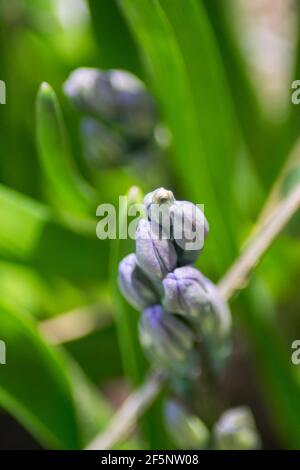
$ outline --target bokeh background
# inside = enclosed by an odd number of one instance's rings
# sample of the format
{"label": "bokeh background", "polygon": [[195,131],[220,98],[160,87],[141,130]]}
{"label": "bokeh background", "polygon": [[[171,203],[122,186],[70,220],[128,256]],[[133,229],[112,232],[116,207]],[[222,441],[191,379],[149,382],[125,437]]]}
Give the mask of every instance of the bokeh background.
{"label": "bokeh background", "polygon": [[[97,240],[95,232],[97,204],[115,203],[135,185],[144,193],[161,186],[172,189],[177,198],[204,204],[210,227],[210,235],[198,267],[216,283],[239,255],[245,241],[256,225],[261,213],[266,214],[283,199],[299,178],[299,107],[291,103],[292,81],[300,77],[299,2],[290,0],[89,0],[0,0],[0,79],[6,82],[6,104],[0,107],[0,336],[7,343],[7,364],[0,367],[0,449],[82,448],[107,425],[109,419],[131,390],[143,382],[149,366],[140,349],[137,337],[139,313],[128,307],[119,295],[116,279],[118,261],[132,250],[131,242]],[[291,363],[291,342],[300,337],[299,294],[300,266],[300,218],[296,216],[268,251],[243,292],[231,302],[234,325],[234,352],[227,369],[220,393],[230,406],[245,404],[251,407],[265,448],[300,448],[300,367]],[[124,159],[116,165],[94,165],[86,158],[79,130],[80,116],[63,93],[63,84],[74,69],[83,66],[130,71],[144,81],[155,102],[158,122],[153,145],[142,155]],[[73,165],[81,181],[93,188],[93,198],[78,212],[76,204],[78,193],[72,174],[60,168],[58,153],[50,164],[37,143],[38,123],[35,104],[40,83],[47,81],[55,90],[62,110]],[[145,416],[131,441],[122,445],[128,448],[173,448],[161,422],[161,408],[165,390]],[[62,185],[70,189],[69,205],[58,190]]]}

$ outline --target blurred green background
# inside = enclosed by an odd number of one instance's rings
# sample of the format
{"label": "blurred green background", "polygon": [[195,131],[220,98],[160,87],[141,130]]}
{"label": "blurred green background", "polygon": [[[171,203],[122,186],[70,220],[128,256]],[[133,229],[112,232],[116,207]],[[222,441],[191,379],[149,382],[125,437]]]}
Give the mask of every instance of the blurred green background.
{"label": "blurred green background", "polygon": [[[216,282],[239,254],[244,242],[253,229],[263,206],[267,211],[281,200],[298,180],[300,156],[297,142],[299,131],[299,107],[291,104],[291,82],[299,77],[300,51],[298,24],[298,2],[262,1],[259,9],[245,1],[193,0],[0,0],[0,79],[6,82],[6,105],[0,105],[0,337],[7,345],[7,364],[0,367],[0,448],[49,448],[80,449],[105,428],[112,414],[131,390],[142,383],[149,368],[137,340],[138,314],[121,299],[116,283],[118,261],[132,250],[131,243],[122,241],[101,241],[96,238],[96,207],[102,203],[114,203],[134,185],[146,192],[162,185],[172,190],[177,198],[205,204],[205,212],[210,224],[210,235],[198,267]],[[230,406],[246,404],[252,408],[265,448],[300,448],[300,368],[291,363],[291,342],[300,337],[299,294],[300,268],[300,219],[296,216],[265,256],[244,292],[231,302],[234,325],[234,353],[226,372],[220,393]],[[62,92],[62,86],[72,70],[82,66],[128,70],[143,80],[154,97],[160,120],[170,138],[170,144],[150,166],[137,168],[129,163],[99,170],[90,167],[84,158],[79,135],[79,116]],[[68,156],[55,135],[46,135],[43,126],[43,111],[34,105],[41,82],[48,82],[54,89],[60,104],[70,151]],[[132,441],[122,444],[128,448],[174,448],[165,434],[161,421],[161,399],[145,415]]]}

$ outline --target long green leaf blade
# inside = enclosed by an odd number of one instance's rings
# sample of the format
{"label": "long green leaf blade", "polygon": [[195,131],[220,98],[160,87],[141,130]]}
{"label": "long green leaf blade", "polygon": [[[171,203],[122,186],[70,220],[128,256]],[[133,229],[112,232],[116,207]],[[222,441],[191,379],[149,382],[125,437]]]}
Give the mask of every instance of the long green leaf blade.
{"label": "long green leaf blade", "polygon": [[205,11],[198,0],[188,0],[183,3],[181,0],[158,0],[172,26],[186,69],[192,95],[194,99],[200,136],[202,141],[204,156],[209,170],[210,178],[217,196],[219,204],[223,207],[232,203],[232,195],[230,189],[230,179],[234,170],[234,165],[237,146],[237,129],[235,124],[231,100],[220,54],[209,22]]}
{"label": "long green leaf blade", "polygon": [[82,215],[95,213],[96,203],[96,196],[93,191],[81,177],[76,170],[69,151],[63,119],[59,104],[54,91],[47,83],[43,83],[38,92],[36,108],[36,126],[38,150],[39,155],[47,182],[50,186],[48,189],[57,205],[63,209],[74,214]]}
{"label": "long green leaf blade", "polygon": [[299,425],[300,421],[300,386],[299,375],[291,362],[289,350],[284,343],[279,331],[278,326],[274,323],[273,318],[272,305],[264,300],[264,294],[262,297],[259,281],[258,279],[254,279],[247,291],[242,295],[243,309],[242,321],[246,328],[252,343],[257,360],[258,367],[260,371],[261,379],[268,397],[267,405],[272,413],[273,420],[277,427],[279,433],[289,448],[298,449],[300,445]]}
{"label": "long green leaf blade", "polygon": [[[134,251],[134,244],[132,240],[128,239],[111,240],[112,247],[111,252],[111,276],[113,297],[116,305],[115,313],[115,317],[120,347],[125,372],[132,385],[137,386],[142,382],[145,374],[145,364],[144,355],[141,348],[138,336],[138,325],[140,312],[136,312],[134,308],[129,305],[120,292],[118,284],[118,269],[120,261],[127,255]],[[123,232],[128,223],[128,216],[127,209],[125,206],[120,208],[119,221],[119,229]],[[129,204],[133,204],[141,201],[142,197],[138,188],[133,188],[127,193]]]}
{"label": "long green leaf blade", "polygon": [[56,221],[51,212],[46,206],[33,200],[10,189],[0,185],[0,210],[2,221],[0,236],[0,254],[3,258],[28,264],[38,269],[41,273],[62,276],[75,281],[91,279],[101,279],[107,272],[108,257],[106,240],[99,241],[94,234],[90,236],[77,234],[64,227]]}
{"label": "long green leaf blade", "polygon": [[60,448],[80,448],[80,443],[76,421],[76,416],[70,386],[64,371],[64,366],[56,355],[46,346],[25,317],[1,305],[0,310],[0,329],[1,339],[6,345],[6,365],[1,366],[0,373],[0,404],[15,416],[41,441],[48,446]]}
{"label": "long green leaf blade", "polygon": [[137,48],[130,31],[124,19],[115,2],[111,0],[88,0],[91,15],[98,47],[100,52],[99,62],[102,68],[116,68],[129,70],[134,73],[140,76],[142,74],[142,70]]}
{"label": "long green leaf blade", "polygon": [[[174,163],[188,197],[195,202],[204,203],[208,218],[214,229],[210,236],[209,248],[204,255],[209,262],[216,267],[220,274],[233,258],[235,251],[235,243],[228,219],[228,205],[221,207],[228,200],[228,196],[222,200],[216,192],[218,181],[215,173],[215,180],[210,170],[209,159],[214,158],[215,165],[218,157],[219,168],[222,164],[222,155],[217,155],[208,150],[207,138],[199,121],[203,109],[197,109],[198,105],[195,101],[195,76],[191,78],[191,72],[187,67],[181,48],[178,44],[178,38],[158,1],[138,0],[122,0],[120,4],[130,24],[145,55],[155,91],[160,100],[165,118],[172,132],[173,140]],[[230,180],[224,179],[223,186],[230,195]],[[220,137],[216,128],[216,140]],[[188,8],[190,0],[183,6]],[[230,170],[226,169],[225,174]]]}

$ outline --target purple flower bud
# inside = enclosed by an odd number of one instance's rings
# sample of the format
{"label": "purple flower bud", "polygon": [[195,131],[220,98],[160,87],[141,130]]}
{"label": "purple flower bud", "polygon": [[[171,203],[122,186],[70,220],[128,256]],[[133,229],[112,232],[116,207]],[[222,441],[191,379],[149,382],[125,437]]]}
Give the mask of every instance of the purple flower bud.
{"label": "purple flower bud", "polygon": [[167,275],[163,281],[164,291],[164,297],[163,302],[164,308],[168,311],[186,316],[201,321],[201,317],[212,315],[216,317],[216,325],[219,331],[228,332],[230,325],[230,314],[226,302],[222,299],[216,286],[215,286],[195,268],[191,266],[185,266],[176,269]]}
{"label": "purple flower bud", "polygon": [[114,90],[107,73],[93,68],[86,68],[79,68],[72,72],[64,85],[64,91],[65,93],[76,107],[82,112],[97,115],[106,119],[113,119],[117,113],[117,107]]}
{"label": "purple flower bud", "polygon": [[147,140],[153,133],[156,122],[156,114],[153,100],[145,88],[143,84],[139,79],[128,72],[117,70],[108,71],[109,79],[114,91],[116,99],[118,115],[116,117],[126,133],[132,138],[140,140]]}
{"label": "purple flower bud", "polygon": [[179,245],[175,244],[176,251],[177,255],[177,260],[178,258],[177,265],[179,267],[194,264],[198,259],[201,253],[202,249],[197,250],[197,249],[190,250],[186,250],[182,249]]}
{"label": "purple flower bud", "polygon": [[164,293],[163,303],[164,307],[167,311],[191,317],[198,318],[201,313],[210,310],[210,300],[205,287],[204,277],[196,268],[189,266],[178,268],[166,276],[163,281]]}
{"label": "purple flower bud", "polygon": [[210,436],[208,429],[198,416],[191,414],[182,404],[175,400],[170,400],[166,403],[164,415],[166,428],[170,436],[180,449],[204,449],[208,447]]}
{"label": "purple flower bud", "polygon": [[148,220],[142,218],[139,222],[136,233],[136,252],[138,263],[142,269],[149,277],[155,281],[160,281],[170,272],[176,267],[177,258],[176,251],[172,243],[169,239],[163,237]]}
{"label": "purple flower bud", "polygon": [[119,267],[119,286],[124,296],[130,304],[138,310],[142,310],[147,307],[156,303],[159,299],[151,282],[137,264],[137,259],[135,254],[130,254],[121,261]]}
{"label": "purple flower bud", "polygon": [[162,227],[165,233],[169,233],[171,237],[171,218],[170,211],[171,207],[175,201],[174,196],[172,192],[163,188],[159,188],[147,194],[144,199],[144,204],[147,215],[150,221],[154,222]]}
{"label": "purple flower bud", "polygon": [[82,112],[95,115],[106,121],[113,122],[119,125],[122,130],[131,138],[135,140],[142,141],[149,139],[153,132],[156,122],[155,110],[153,101],[140,80],[128,72],[119,70],[102,71],[94,68],[80,68],[72,72],[64,86],[64,92],[78,109]]}
{"label": "purple flower bud", "polygon": [[213,431],[214,437],[214,448],[221,450],[251,450],[260,448],[261,443],[259,435],[256,428],[253,416],[249,408],[242,406],[240,407],[228,410],[223,414],[215,426]]}
{"label": "purple flower bud", "polygon": [[209,229],[207,221],[201,209],[194,204],[184,201],[176,201],[172,192],[163,188],[160,188],[144,196],[144,204],[149,221],[156,223],[160,226],[164,234],[172,239],[177,252],[178,261],[177,262],[178,266],[183,266],[189,264],[193,264],[198,258],[203,247],[204,241]]}
{"label": "purple flower bud", "polygon": [[148,356],[154,363],[157,368],[167,371],[176,376],[194,378],[199,374],[199,366],[197,354],[195,347],[195,336],[191,329],[175,315],[167,313],[160,305],[155,305],[144,310],[142,314],[140,325],[140,336],[141,342]]}
{"label": "purple flower bud", "polygon": [[231,319],[230,312],[226,302],[221,296],[216,286],[206,278],[195,268],[191,266],[184,266],[175,270],[167,275],[163,281],[164,292],[163,305],[167,311],[182,315],[193,322],[201,337],[214,367],[218,370],[222,365],[224,360],[228,357],[230,350],[230,344],[229,339],[230,335]]}
{"label": "purple flower bud", "polygon": [[207,236],[209,229],[208,223],[201,209],[196,205],[186,201],[176,201],[171,208],[171,212],[173,231],[173,238],[177,245],[183,250],[189,252],[195,251],[198,254],[203,247],[205,238]]}
{"label": "purple flower bud", "polygon": [[173,195],[172,191],[166,189],[162,187],[161,187],[147,194],[144,198],[144,204],[147,210],[149,210],[151,204],[158,204],[158,205],[166,203],[171,204],[173,204],[175,201],[174,195]]}

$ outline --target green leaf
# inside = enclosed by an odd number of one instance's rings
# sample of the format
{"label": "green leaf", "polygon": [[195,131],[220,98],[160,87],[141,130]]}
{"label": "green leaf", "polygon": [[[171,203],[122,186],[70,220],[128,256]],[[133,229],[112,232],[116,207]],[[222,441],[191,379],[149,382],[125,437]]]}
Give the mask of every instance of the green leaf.
{"label": "green leaf", "polygon": [[[88,236],[77,234],[62,226],[56,221],[51,212],[47,207],[31,199],[12,190],[0,185],[0,211],[2,222],[0,234],[0,255],[4,258],[14,261],[26,263],[38,269],[42,274],[49,275],[61,276],[73,281],[87,281],[91,279],[100,279],[107,274],[107,264],[108,257],[106,240],[98,241],[96,235]],[[96,221],[94,227],[96,228]]]}
{"label": "green leaf", "polygon": [[281,194],[282,197],[286,197],[295,186],[299,183],[300,177],[300,165],[295,165],[293,168],[288,171],[287,172],[282,181]]}
{"label": "green leaf", "polygon": [[261,377],[268,399],[266,403],[270,408],[273,420],[280,434],[288,448],[298,449],[300,445],[299,425],[300,421],[300,386],[299,375],[291,362],[290,351],[290,347],[284,344],[283,340],[278,327],[274,322],[273,307],[270,301],[270,297],[264,292],[263,285],[260,279],[257,278],[252,280],[251,284],[242,295],[243,306],[242,321],[246,328],[252,343]]}
{"label": "green leaf", "polygon": [[77,364],[72,360],[61,350],[55,350],[46,344],[29,317],[1,302],[0,307],[0,337],[6,346],[6,364],[0,367],[0,404],[14,416],[43,444],[48,447],[71,449],[78,449],[84,447],[106,424],[111,415],[111,410],[99,393],[91,384]]}
{"label": "green leaf", "polygon": [[65,448],[79,448],[80,444],[73,401],[71,393],[71,389],[64,371],[64,366],[56,355],[45,345],[32,326],[25,318],[13,311],[8,309],[1,305],[0,310],[1,338],[6,345],[7,364],[2,366],[0,372],[0,404],[18,419],[43,443],[52,447]]}
{"label": "green leaf", "polygon": [[[68,352],[84,370],[91,380],[96,384],[100,384],[106,381],[115,379],[121,376],[123,371],[115,326],[110,324],[102,328],[91,333],[88,335],[64,344],[64,347]],[[104,358],[109,356],[110,361],[102,361],[100,368],[98,361],[95,361],[95,357]]]}
{"label": "green leaf", "polygon": [[203,4],[215,33],[215,35],[223,61],[227,76],[227,81],[230,87],[232,97],[236,112],[246,143],[251,151],[254,158],[262,158],[262,134],[265,126],[264,117],[253,85],[250,79],[250,72],[241,51],[236,37],[235,37],[233,25],[229,20],[225,5],[222,0],[197,0]]}
{"label": "green leaf", "polygon": [[[78,364],[70,358],[64,354],[66,371],[71,384],[72,394],[74,402],[76,417],[76,423],[78,430],[80,444],[80,448],[85,448],[88,443],[97,435],[106,428],[107,425],[112,416],[112,410],[106,401],[102,396],[100,391],[92,384]],[[99,369],[101,370],[102,366],[100,362]]]}
{"label": "green leaf", "polygon": [[139,76],[143,75],[137,48],[132,36],[131,32],[128,27],[114,0],[88,0],[97,43],[100,53],[100,66],[104,68],[116,68],[129,70]]}
{"label": "green leaf", "polygon": [[[235,18],[231,17],[236,13],[229,10],[224,0],[196,0],[205,7],[216,37],[226,73],[238,122],[255,168],[261,183],[267,190],[275,179],[294,140],[295,129],[298,135],[298,124],[294,130],[287,119],[272,120],[261,104],[251,79],[251,69],[244,56],[239,43],[239,38],[234,25]],[[269,151],[272,155],[272,159],[265,158]]]}
{"label": "green leaf", "polygon": [[38,92],[36,108],[36,125],[38,152],[47,182],[47,190],[59,208],[77,215],[85,216],[89,214],[95,215],[96,205],[96,195],[94,192],[81,177],[76,170],[69,151],[63,119],[60,107],[54,91],[47,83],[43,83]]}
{"label": "green leaf", "polygon": [[42,311],[44,315],[49,315],[53,306],[53,294],[48,286],[35,270],[27,266],[20,264],[6,262],[0,259],[0,298],[4,299],[16,306],[20,309],[24,309],[31,312],[34,316],[38,317]]}
{"label": "green leaf", "polygon": [[[227,97],[227,90],[222,87],[223,75],[212,34],[203,11],[195,1],[188,0],[183,3],[176,0],[163,2],[144,0],[122,0],[120,4],[145,56],[156,94],[159,99],[165,119],[171,130],[173,138],[174,163],[181,183],[188,198],[196,203],[204,203],[209,222],[214,228],[210,235],[209,247],[204,256],[221,274],[232,260],[235,253],[235,240],[231,214],[233,209],[231,180],[234,161],[232,156],[234,152],[233,132],[230,104]],[[199,54],[204,57],[199,61]]]}
{"label": "green leaf", "polygon": [[231,101],[221,58],[214,36],[205,11],[197,0],[188,0],[184,3],[180,0],[158,0],[174,31],[176,38],[186,69],[192,94],[194,98],[197,115],[197,119],[205,157],[216,193],[221,198],[225,198],[224,205],[231,200],[231,195],[224,181],[228,183],[234,169],[234,164],[237,147],[237,137]]}
{"label": "green leaf", "polygon": [[[145,374],[145,365],[144,355],[140,345],[138,334],[138,326],[140,314],[134,308],[129,305],[120,292],[118,284],[118,269],[120,261],[127,255],[134,251],[134,244],[132,240],[118,238],[111,241],[111,277],[113,298],[115,303],[115,318],[121,354],[125,373],[131,384],[137,386],[142,382]],[[141,202],[142,198],[140,191],[136,188],[132,188],[127,194],[129,205],[134,203]],[[128,223],[127,208],[121,206],[119,217],[119,230],[123,232]]]}

